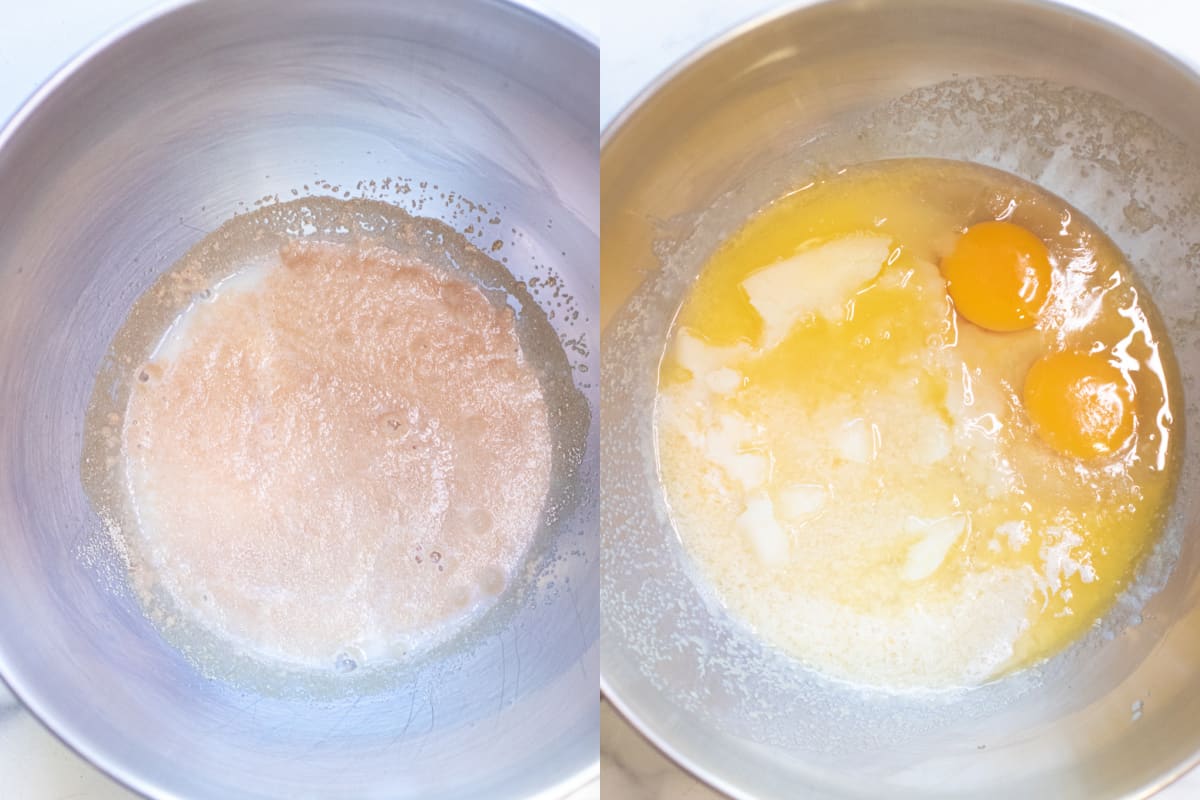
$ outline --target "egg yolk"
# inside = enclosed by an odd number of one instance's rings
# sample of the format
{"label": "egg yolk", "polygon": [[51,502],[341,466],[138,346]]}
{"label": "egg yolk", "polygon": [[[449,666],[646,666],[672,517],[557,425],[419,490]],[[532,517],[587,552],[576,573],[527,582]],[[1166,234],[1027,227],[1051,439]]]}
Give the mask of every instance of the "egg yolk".
{"label": "egg yolk", "polygon": [[1032,327],[1049,294],[1051,270],[1047,248],[1038,237],[1026,229],[1010,222],[990,221],[972,225],[957,241],[952,252],[942,260],[941,270],[958,313],[973,323],[988,330],[1003,332],[1022,330]]}
{"label": "egg yolk", "polygon": [[1090,354],[1072,350],[1048,355],[1036,361],[1027,374],[1023,393],[1026,410],[1041,437],[1056,450],[1065,455],[1085,459],[1108,455],[1121,447],[1132,434],[1134,425],[1133,392],[1123,372],[1111,364],[1104,353]]}

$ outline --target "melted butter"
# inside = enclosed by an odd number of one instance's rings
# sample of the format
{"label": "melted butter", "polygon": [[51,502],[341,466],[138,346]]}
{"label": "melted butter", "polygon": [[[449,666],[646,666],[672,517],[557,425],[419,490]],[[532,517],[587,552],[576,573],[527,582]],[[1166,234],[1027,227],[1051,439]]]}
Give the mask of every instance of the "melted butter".
{"label": "melted butter", "polygon": [[[1172,426],[1177,398],[1173,358],[1152,306],[1133,282],[1119,251],[1088,220],[1059,199],[1011,176],[961,163],[912,159],[860,167],[817,181],[765,208],[713,255],[681,308],[662,366],[656,415],[661,474],[679,535],[723,600],[768,640],[833,677],[893,688],[974,685],[1048,657],[1082,634],[1113,605],[1158,534],[1172,493],[1176,462]],[[1041,354],[1067,348],[1107,350],[1134,385],[1137,399],[1134,441],[1111,459],[1084,463],[1054,453],[1035,434],[1020,403],[1024,374]],[[967,225],[986,219],[1009,219],[1045,240],[1055,266],[1050,300],[1034,330],[997,335],[956,316],[936,265]],[[831,307],[828,276],[797,270],[793,286],[776,281],[755,301],[756,277],[787,263],[818,263],[822,252],[854,253],[845,243],[867,236],[889,241],[880,263],[845,266],[856,278]],[[780,334],[783,293],[822,298],[820,308],[802,308]]]}

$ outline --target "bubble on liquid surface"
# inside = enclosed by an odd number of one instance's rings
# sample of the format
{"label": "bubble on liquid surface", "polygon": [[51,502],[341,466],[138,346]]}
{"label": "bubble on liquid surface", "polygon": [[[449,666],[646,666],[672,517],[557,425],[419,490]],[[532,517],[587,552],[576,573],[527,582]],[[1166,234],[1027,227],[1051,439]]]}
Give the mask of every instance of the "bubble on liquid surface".
{"label": "bubble on liquid surface", "polygon": [[355,671],[361,665],[363,660],[362,655],[354,648],[348,648],[338,653],[335,658],[334,667],[335,672],[342,674],[348,674]]}

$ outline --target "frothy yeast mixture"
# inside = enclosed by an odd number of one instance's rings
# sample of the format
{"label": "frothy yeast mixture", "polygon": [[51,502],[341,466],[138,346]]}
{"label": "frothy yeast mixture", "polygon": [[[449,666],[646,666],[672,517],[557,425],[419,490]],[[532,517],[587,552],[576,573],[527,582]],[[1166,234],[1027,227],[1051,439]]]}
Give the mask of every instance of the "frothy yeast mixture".
{"label": "frothy yeast mixture", "polygon": [[1112,606],[1161,530],[1177,466],[1178,391],[1173,358],[1153,308],[1112,243],[1066,202],[1010,175],[960,162],[905,160],[858,166],[827,176],[779,200],[753,218],[711,257],[680,309],[661,366],[656,422],[659,469],[677,533],[717,595],[764,639],[830,677],[892,690],[977,686],[1050,656],[1086,631]]}
{"label": "frothy yeast mixture", "polygon": [[212,289],[173,325],[149,361],[138,369],[121,430],[126,479],[139,527],[136,544],[148,572],[180,609],[206,628],[260,656],[295,664],[328,667],[347,653],[368,661],[396,656],[433,638],[443,638],[501,594],[536,533],[551,477],[552,445],[546,407],[536,372],[522,355],[511,309],[490,302],[477,286],[384,248],[295,241]]}

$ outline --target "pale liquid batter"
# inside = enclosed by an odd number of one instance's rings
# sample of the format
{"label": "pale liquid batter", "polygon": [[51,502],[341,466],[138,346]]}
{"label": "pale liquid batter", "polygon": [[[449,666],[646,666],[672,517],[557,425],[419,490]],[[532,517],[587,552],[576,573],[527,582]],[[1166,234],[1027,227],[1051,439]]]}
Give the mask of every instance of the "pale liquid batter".
{"label": "pale liquid batter", "polygon": [[454,632],[503,593],[535,535],[550,482],[552,443],[545,403],[535,370],[523,358],[511,309],[491,303],[477,286],[385,249],[364,249],[342,244],[292,243],[271,258],[219,284],[175,323],[148,363],[138,368],[121,429],[126,478],[139,529],[133,545],[146,565],[134,578],[164,588],[179,611],[250,653],[288,663],[326,667],[402,657],[409,650]]}
{"label": "pale liquid batter", "polygon": [[[763,210],[714,254],[682,305],[663,360],[656,414],[659,468],[677,532],[717,595],[765,639],[830,677],[893,690],[974,686],[1050,656],[1095,624],[1129,583],[1159,532],[1172,495],[1178,448],[1172,428],[1179,401],[1173,359],[1150,306],[1112,243],[1063,201],[1009,175],[955,162],[912,160],[861,166],[818,181]],[[1022,381],[1035,359],[1062,348],[1095,349],[1120,363],[1137,396],[1134,434],[1126,447],[1108,459],[1078,460],[1057,453],[1035,434],[1022,405]],[[998,335],[957,317],[938,265],[967,225],[994,218],[1019,223],[1047,243],[1055,270],[1049,301],[1033,329]]]}

